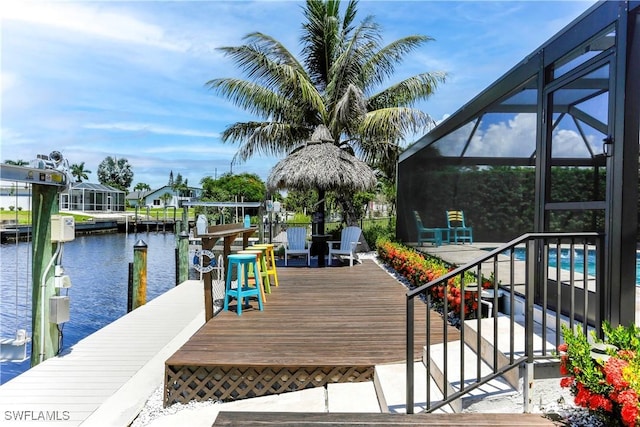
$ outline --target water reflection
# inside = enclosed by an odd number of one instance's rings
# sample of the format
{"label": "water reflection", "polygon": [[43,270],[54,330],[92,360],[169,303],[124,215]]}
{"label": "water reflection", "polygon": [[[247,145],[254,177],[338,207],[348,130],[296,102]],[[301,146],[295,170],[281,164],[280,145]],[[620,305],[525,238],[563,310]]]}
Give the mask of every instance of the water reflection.
{"label": "water reflection", "polygon": [[[71,278],[72,286],[68,291],[70,298],[70,321],[63,325],[63,350],[122,316],[126,313],[127,298],[128,264],[133,261],[133,246],[139,239],[148,244],[148,269],[147,302],[175,286],[175,236],[171,233],[138,233],[134,234],[111,234],[87,236],[78,236],[74,241],[65,243],[62,261],[66,273]],[[14,337],[17,329],[27,329],[31,335],[31,244],[22,242],[17,244],[0,244],[1,273],[0,292],[0,337]],[[21,363],[0,362],[0,382],[3,383],[28,369],[29,360]]]}

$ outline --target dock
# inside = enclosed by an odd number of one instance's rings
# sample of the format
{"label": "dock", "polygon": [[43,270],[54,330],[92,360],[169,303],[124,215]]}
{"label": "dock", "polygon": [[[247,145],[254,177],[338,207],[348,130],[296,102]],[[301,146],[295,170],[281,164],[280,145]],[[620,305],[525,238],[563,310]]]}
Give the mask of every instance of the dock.
{"label": "dock", "polygon": [[153,391],[162,384],[164,361],[183,344],[205,321],[201,281],[186,281],[75,344],[59,356],[47,360],[15,378],[0,386],[0,411],[3,415],[3,426],[41,425],[72,426],[127,426],[133,421]]}

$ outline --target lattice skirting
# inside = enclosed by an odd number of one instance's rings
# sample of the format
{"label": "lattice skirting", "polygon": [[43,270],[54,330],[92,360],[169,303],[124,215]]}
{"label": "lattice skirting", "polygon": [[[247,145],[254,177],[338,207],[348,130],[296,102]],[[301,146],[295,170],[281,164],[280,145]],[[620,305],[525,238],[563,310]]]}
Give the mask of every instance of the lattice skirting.
{"label": "lattice skirting", "polygon": [[372,380],[374,372],[373,366],[352,367],[258,367],[248,367],[182,366],[165,366],[165,382],[164,405],[168,406],[174,403],[186,403],[192,400],[203,401],[211,399],[227,401],[270,395],[322,386],[331,383],[360,382]]}

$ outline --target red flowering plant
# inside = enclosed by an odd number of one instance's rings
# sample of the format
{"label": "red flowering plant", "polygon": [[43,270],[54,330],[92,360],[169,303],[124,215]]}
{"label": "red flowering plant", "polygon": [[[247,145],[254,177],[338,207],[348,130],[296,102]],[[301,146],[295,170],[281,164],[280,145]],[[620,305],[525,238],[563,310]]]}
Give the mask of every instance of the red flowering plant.
{"label": "red flowering plant", "polygon": [[564,343],[558,346],[561,361],[560,372],[563,376],[560,385],[571,389],[576,404],[600,415],[616,419],[626,426],[640,426],[640,327],[632,325],[628,327],[620,326],[614,329],[606,322],[603,326],[605,341],[600,341],[592,332],[591,340],[578,328],[574,331],[563,325]]}
{"label": "red flowering plant", "polygon": [[[452,269],[442,261],[433,257],[427,257],[413,249],[385,240],[376,242],[379,258],[401,275],[414,287],[420,286],[441,277]],[[459,318],[464,308],[465,317],[470,318],[477,312],[478,304],[478,289],[461,291],[461,274],[449,279],[446,284],[441,284],[430,288],[431,305],[438,309],[443,309],[446,297],[448,311],[454,316]],[[464,284],[474,284],[478,281],[472,273],[466,272],[464,278]],[[481,280],[483,290],[493,286],[493,278]]]}

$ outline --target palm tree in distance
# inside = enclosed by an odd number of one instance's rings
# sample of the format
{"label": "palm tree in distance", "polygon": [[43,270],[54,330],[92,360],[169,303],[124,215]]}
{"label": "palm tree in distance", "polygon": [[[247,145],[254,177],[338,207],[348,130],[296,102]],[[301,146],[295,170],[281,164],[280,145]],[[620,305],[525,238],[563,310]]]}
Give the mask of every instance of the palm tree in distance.
{"label": "palm tree in distance", "polygon": [[91,172],[90,170],[85,169],[85,162],[82,162],[78,164],[73,164],[70,166],[70,170],[71,174],[76,180],[75,182],[80,183],[84,181],[82,180],[88,180],[88,174],[92,173]]}
{"label": "palm tree in distance", "polygon": [[325,125],[329,130],[336,145],[360,156],[371,165],[379,168],[386,176],[393,177],[400,144],[407,134],[424,131],[432,122],[428,114],[413,108],[417,101],[428,98],[445,78],[445,73],[425,72],[384,87],[406,55],[432,39],[422,35],[407,36],[382,47],[381,30],[370,15],[356,24],[357,0],[350,0],[341,16],[339,0],[307,0],[303,9],[301,62],[279,42],[266,34],[255,32],[246,36],[244,46],[219,48],[246,74],[247,79],[231,78],[217,78],[206,83],[209,87],[238,106],[259,117],[257,121],[237,122],[225,129],[222,136],[223,141],[241,144],[234,160],[244,161],[257,154],[281,156],[307,140],[318,125]]}

